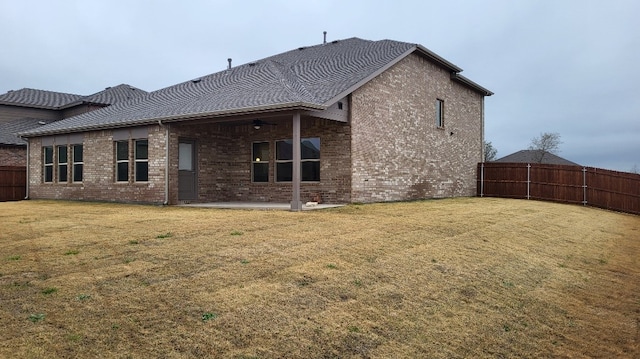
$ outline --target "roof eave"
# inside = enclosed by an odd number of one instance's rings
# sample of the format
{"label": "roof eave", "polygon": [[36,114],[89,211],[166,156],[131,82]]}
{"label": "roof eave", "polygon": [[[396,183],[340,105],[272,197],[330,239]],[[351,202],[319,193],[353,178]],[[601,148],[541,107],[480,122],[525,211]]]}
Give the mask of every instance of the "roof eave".
{"label": "roof eave", "polygon": [[15,102],[0,101],[0,105],[13,106],[17,107],[32,108],[40,109],[53,110],[58,110],[59,108],[58,107],[41,105],[27,104]]}
{"label": "roof eave", "polygon": [[420,54],[438,64],[454,72],[458,73],[463,71],[463,69],[459,67],[440,56],[428,49],[421,45],[417,44],[416,48]]}
{"label": "roof eave", "polygon": [[24,138],[40,137],[65,133],[75,133],[118,128],[142,126],[161,123],[174,122],[178,122],[201,119],[225,117],[237,115],[248,115],[268,112],[285,111],[297,111],[324,110],[327,106],[304,102],[294,102],[246,108],[241,108],[210,112],[195,113],[173,116],[168,116],[137,120],[124,121],[120,123],[101,124],[89,126],[80,126],[75,128],[65,129],[58,129],[39,131],[26,131],[18,134],[19,137]]}
{"label": "roof eave", "polygon": [[463,76],[458,73],[451,73],[451,76],[452,80],[456,81],[465,85],[476,91],[480,92],[481,93],[485,96],[492,96],[494,93],[471,80]]}

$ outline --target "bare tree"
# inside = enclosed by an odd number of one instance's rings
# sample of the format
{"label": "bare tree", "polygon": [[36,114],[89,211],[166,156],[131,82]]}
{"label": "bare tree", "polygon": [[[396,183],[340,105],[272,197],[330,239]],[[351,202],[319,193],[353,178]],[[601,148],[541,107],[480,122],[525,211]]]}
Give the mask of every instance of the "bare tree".
{"label": "bare tree", "polygon": [[484,161],[486,162],[495,160],[497,155],[497,149],[493,147],[492,143],[489,141],[490,142],[485,141],[484,144]]}
{"label": "bare tree", "polygon": [[640,174],[640,169],[637,164],[634,164],[630,171],[631,173]]}
{"label": "bare tree", "polygon": [[552,133],[544,132],[546,133],[541,133],[539,137],[532,138],[529,150],[537,151],[534,158],[537,163],[542,163],[545,157],[549,154],[557,154],[559,151],[559,147],[562,142],[560,139],[560,133]]}

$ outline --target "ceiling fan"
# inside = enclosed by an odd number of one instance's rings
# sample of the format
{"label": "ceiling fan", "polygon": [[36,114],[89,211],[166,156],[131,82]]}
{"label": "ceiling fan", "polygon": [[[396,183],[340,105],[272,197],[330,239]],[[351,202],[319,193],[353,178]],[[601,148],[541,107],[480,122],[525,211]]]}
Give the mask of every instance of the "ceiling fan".
{"label": "ceiling fan", "polygon": [[254,119],[256,120],[253,120],[252,125],[254,129],[258,130],[263,126],[267,125],[271,125],[275,126],[275,124],[266,122],[262,120],[258,119]]}

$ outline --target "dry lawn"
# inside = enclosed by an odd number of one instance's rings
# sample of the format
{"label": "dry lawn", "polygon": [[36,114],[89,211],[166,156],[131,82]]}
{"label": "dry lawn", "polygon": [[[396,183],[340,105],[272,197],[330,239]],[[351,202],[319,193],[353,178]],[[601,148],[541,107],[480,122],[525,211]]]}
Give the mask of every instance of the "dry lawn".
{"label": "dry lawn", "polygon": [[299,213],[281,211],[229,210],[45,201],[0,202],[0,357],[17,358],[439,358],[563,357],[640,358],[640,217],[584,207],[522,200],[464,198],[392,204],[354,205],[336,209]]}

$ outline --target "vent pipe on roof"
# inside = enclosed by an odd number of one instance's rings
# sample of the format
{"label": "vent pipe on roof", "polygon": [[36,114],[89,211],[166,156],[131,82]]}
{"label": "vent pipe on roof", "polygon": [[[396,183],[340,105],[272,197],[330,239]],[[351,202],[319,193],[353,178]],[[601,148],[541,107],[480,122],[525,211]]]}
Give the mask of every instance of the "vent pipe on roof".
{"label": "vent pipe on roof", "polygon": [[230,58],[227,59],[228,63],[228,69],[231,69],[232,65],[232,59]]}
{"label": "vent pipe on roof", "polygon": [[327,31],[323,31],[324,38],[323,40],[323,44],[326,44],[327,43],[326,34],[327,36]]}

